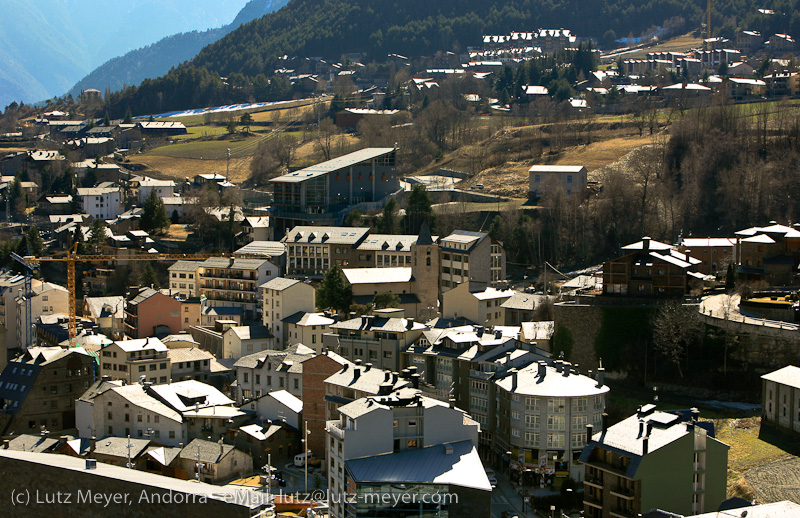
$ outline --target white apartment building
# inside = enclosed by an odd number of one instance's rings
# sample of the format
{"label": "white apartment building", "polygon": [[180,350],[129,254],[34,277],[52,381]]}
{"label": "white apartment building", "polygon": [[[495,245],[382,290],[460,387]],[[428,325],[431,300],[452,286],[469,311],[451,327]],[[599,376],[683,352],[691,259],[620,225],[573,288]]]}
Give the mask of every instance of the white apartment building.
{"label": "white apartment building", "polygon": [[481,290],[470,290],[469,283],[464,283],[444,293],[442,297],[443,303],[442,316],[446,318],[465,318],[476,324],[487,327],[503,326],[505,322],[505,309],[501,306],[517,293],[510,289],[502,290],[489,287]]}
{"label": "white apartment building", "polygon": [[122,212],[121,193],[119,186],[111,187],[78,188],[77,193],[81,203],[82,210],[86,213],[95,218],[99,218],[105,220],[110,220],[115,218]]}
{"label": "white apartment building", "polygon": [[265,394],[278,390],[285,390],[297,398],[302,397],[302,362],[316,355],[313,349],[297,344],[282,351],[268,350],[241,357],[234,365],[236,372],[237,385],[235,394],[237,403],[241,404],[245,401],[258,398]]}
{"label": "white apartment building", "polygon": [[160,180],[148,177],[134,177],[131,181],[132,186],[137,189],[138,204],[143,205],[149,197],[151,192],[155,191],[158,198],[165,198],[174,196],[176,184],[171,180]]}
{"label": "white apartment building", "polygon": [[298,312],[283,319],[282,320],[287,337],[287,345],[303,344],[321,354],[323,347],[323,335],[331,331],[330,326],[337,321],[330,314],[322,313],[316,313]]}
{"label": "white apartment building", "polygon": [[159,383],[171,383],[171,361],[168,355],[168,348],[156,337],[147,338],[116,341],[103,348],[100,352],[100,376],[108,376],[110,380],[122,380],[129,384],[136,383],[141,379],[154,384]]}

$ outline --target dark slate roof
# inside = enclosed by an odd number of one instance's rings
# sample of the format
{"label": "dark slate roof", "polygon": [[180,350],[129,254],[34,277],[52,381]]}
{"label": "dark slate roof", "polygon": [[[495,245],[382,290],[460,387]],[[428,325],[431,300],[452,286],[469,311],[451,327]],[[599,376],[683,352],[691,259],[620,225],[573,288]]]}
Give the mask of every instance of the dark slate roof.
{"label": "dark slate roof", "polygon": [[430,229],[428,225],[427,220],[424,220],[419,233],[416,244],[421,246],[428,245],[432,245],[433,243],[432,237],[430,231]]}
{"label": "dark slate roof", "polygon": [[180,459],[198,460],[197,454],[199,454],[199,462],[216,464],[233,450],[234,446],[195,438],[180,453]]}

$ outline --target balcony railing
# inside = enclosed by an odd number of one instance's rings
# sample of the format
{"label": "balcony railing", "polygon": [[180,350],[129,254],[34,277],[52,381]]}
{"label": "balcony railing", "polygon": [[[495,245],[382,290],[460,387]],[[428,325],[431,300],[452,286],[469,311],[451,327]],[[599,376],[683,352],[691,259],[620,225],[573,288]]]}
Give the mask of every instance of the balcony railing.
{"label": "balcony railing", "polygon": [[635,491],[631,488],[627,488],[620,486],[611,489],[611,494],[620,498],[627,499],[633,499],[635,496]]}
{"label": "balcony railing", "polygon": [[338,424],[334,421],[329,421],[326,426],[326,430],[340,440],[344,440],[344,430],[338,426]]}

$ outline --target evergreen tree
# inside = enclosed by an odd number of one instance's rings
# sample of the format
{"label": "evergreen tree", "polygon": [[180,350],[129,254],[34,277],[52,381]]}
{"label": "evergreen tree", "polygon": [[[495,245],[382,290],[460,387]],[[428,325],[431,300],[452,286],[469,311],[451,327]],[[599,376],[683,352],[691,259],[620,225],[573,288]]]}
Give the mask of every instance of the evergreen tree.
{"label": "evergreen tree", "polygon": [[316,304],[318,308],[333,308],[343,313],[347,311],[353,301],[352,288],[347,281],[342,271],[341,267],[337,265],[326,272],[325,276],[317,288],[316,295]]}
{"label": "evergreen tree", "polygon": [[103,126],[109,126],[110,124],[110,118],[109,113],[106,109],[104,116],[103,122]]}
{"label": "evergreen tree", "polygon": [[344,226],[349,227],[360,227],[363,223],[363,217],[361,213],[357,208],[348,213],[344,220]]}
{"label": "evergreen tree", "polygon": [[143,207],[143,212],[141,220],[142,229],[148,232],[160,232],[165,228],[169,226],[170,222],[164,203],[157,195],[155,190],[152,190]]}
{"label": "evergreen tree", "polygon": [[102,246],[107,241],[106,226],[105,221],[101,218],[95,218],[89,230],[89,235],[87,240],[88,252],[94,254],[100,253]]}
{"label": "evergreen tree", "polygon": [[132,113],[130,109],[130,107],[129,106],[126,110],[123,121],[124,124],[132,124],[133,120]]}
{"label": "evergreen tree", "polygon": [[401,301],[399,296],[392,292],[385,291],[387,292],[380,292],[374,295],[373,301],[373,305],[375,309],[396,308],[400,306]]}
{"label": "evergreen tree", "polygon": [[44,245],[37,227],[35,226],[31,226],[24,236],[27,247],[27,254],[38,257],[44,254]]}
{"label": "evergreen tree", "polygon": [[432,201],[429,193],[423,184],[418,184],[414,186],[408,199],[408,205],[406,210],[405,225],[408,233],[413,234],[418,234],[423,222],[427,221],[432,233],[435,226],[435,216],[432,210]]}
{"label": "evergreen tree", "polygon": [[725,287],[726,291],[732,291],[735,286],[735,275],[734,270],[732,264],[728,264],[725,281]]}
{"label": "evergreen tree", "polygon": [[398,211],[396,199],[391,197],[385,206],[382,213],[377,220],[377,227],[379,233],[392,234],[396,233],[398,226]]}

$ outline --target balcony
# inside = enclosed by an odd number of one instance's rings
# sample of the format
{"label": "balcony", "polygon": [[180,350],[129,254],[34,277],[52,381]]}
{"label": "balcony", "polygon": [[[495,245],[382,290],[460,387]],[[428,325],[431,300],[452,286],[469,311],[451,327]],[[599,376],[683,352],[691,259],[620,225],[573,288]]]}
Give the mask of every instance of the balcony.
{"label": "balcony", "polygon": [[601,477],[597,477],[587,476],[584,480],[584,484],[588,486],[600,489],[604,488],[603,487],[603,481]]}
{"label": "balcony", "polygon": [[469,375],[470,377],[484,380],[488,380],[494,373],[493,371],[482,371],[471,369],[470,370]]}
{"label": "balcony", "polygon": [[621,486],[616,487],[611,489],[611,495],[627,500],[633,500],[635,497],[635,493],[634,489],[630,488],[626,488]]}
{"label": "balcony", "polygon": [[620,508],[613,508],[609,511],[612,517],[613,516],[616,518],[635,518],[638,514],[633,511],[628,509]]}
{"label": "balcony", "polygon": [[326,431],[335,437],[340,440],[344,440],[344,429],[340,428],[336,421],[328,421],[326,427]]}
{"label": "balcony", "polygon": [[255,282],[256,280],[255,275],[250,272],[247,276],[243,272],[229,271],[213,271],[207,270],[201,274],[201,279],[222,279],[247,280]]}
{"label": "balcony", "polygon": [[592,494],[585,494],[583,502],[587,505],[603,510],[603,504],[602,499],[591,495]]}

